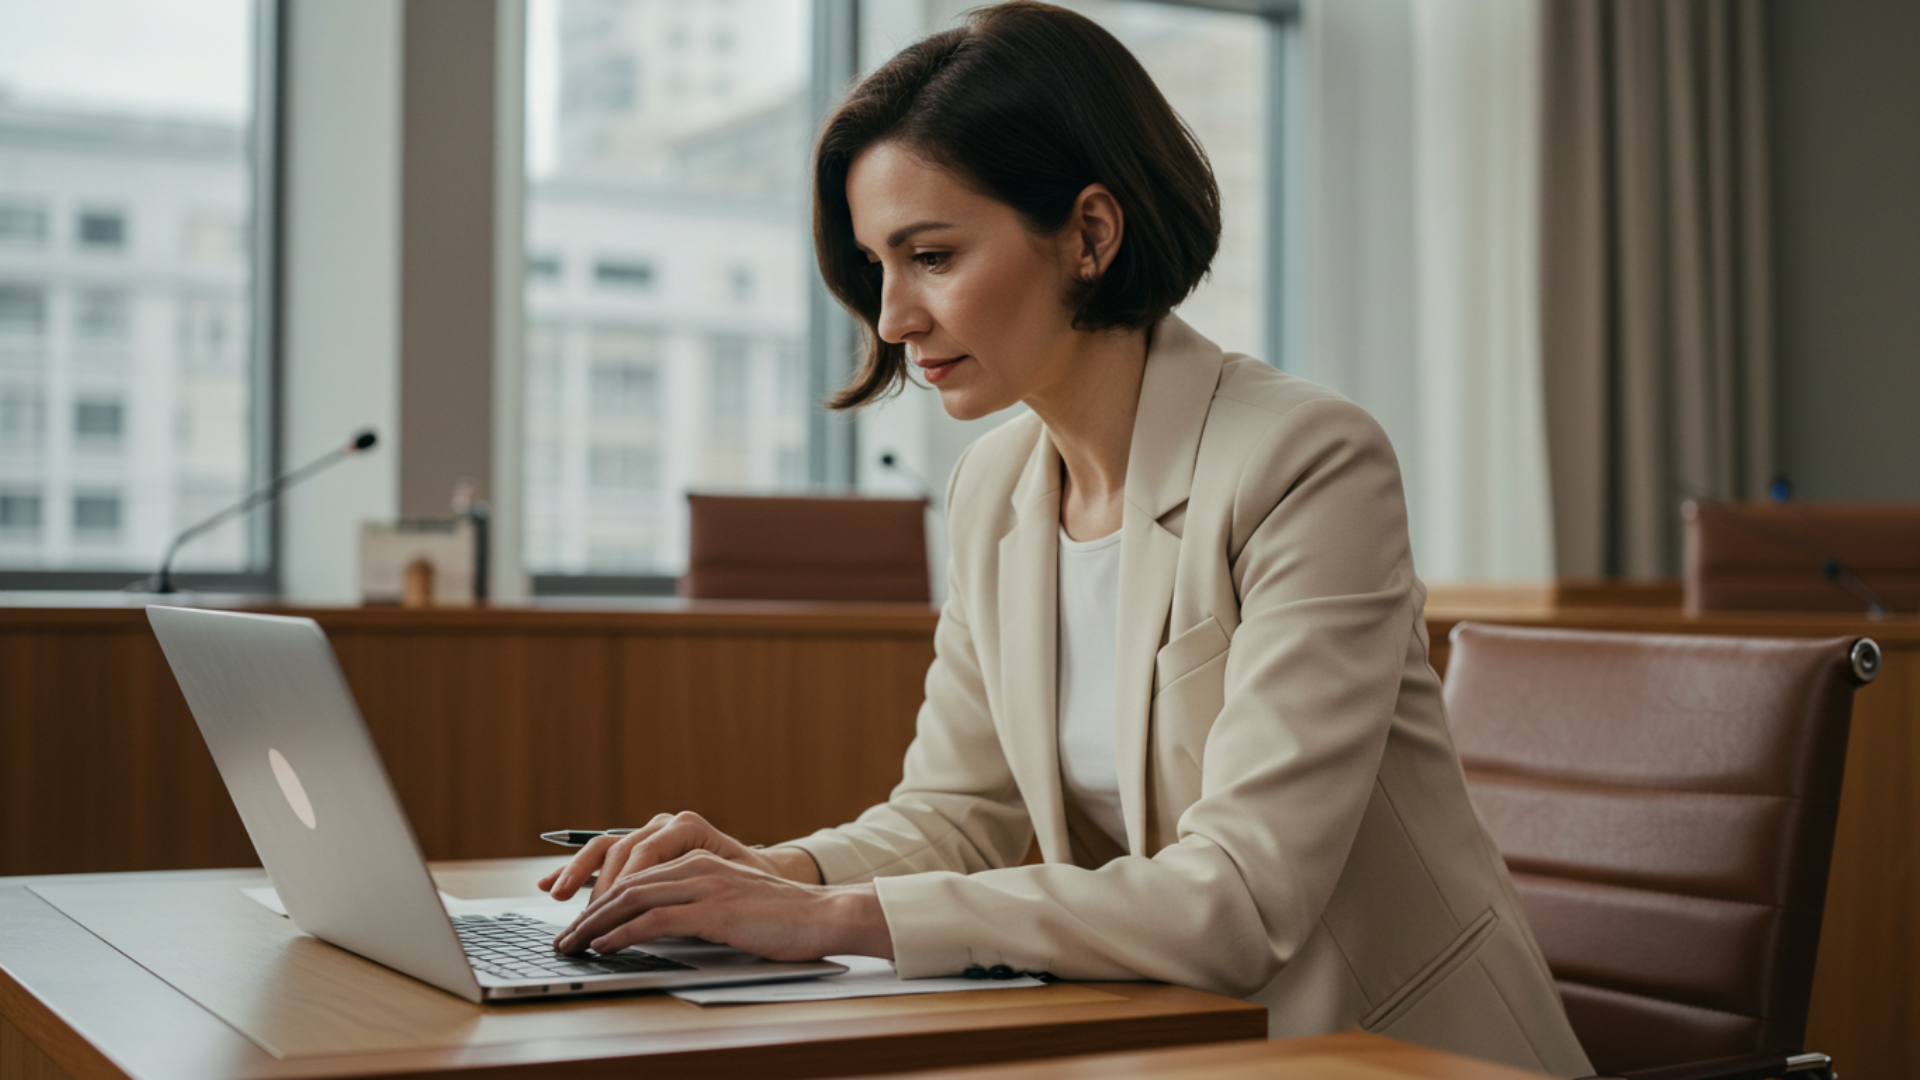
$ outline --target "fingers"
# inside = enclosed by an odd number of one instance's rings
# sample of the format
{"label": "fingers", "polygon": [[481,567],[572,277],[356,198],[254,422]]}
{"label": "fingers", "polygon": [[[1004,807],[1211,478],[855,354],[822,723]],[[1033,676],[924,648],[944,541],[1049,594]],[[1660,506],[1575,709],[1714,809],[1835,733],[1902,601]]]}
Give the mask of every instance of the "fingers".
{"label": "fingers", "polygon": [[672,826],[681,815],[663,814],[657,815],[642,828],[619,839],[606,853],[598,869],[599,877],[590,896],[596,900],[617,880],[636,869],[655,864],[663,859],[648,860],[637,858],[635,853]]}
{"label": "fingers", "polygon": [[[611,952],[630,944],[683,932],[661,928],[668,917],[658,913],[693,903],[711,893],[711,883],[700,879],[652,881],[642,884],[629,881],[585,914],[556,940],[556,948],[562,952],[572,953],[591,948],[599,952]],[[616,931],[620,933],[620,944],[610,944]]]}
{"label": "fingers", "polygon": [[616,926],[594,938],[585,946],[600,954],[611,954],[630,946],[669,937],[704,937],[701,912],[695,904],[671,904],[663,903],[626,922]]}
{"label": "fingers", "polygon": [[588,843],[567,864],[539,880],[538,886],[558,900],[568,900],[596,874],[600,875],[590,895],[593,899],[605,893],[617,879],[674,861],[691,850],[707,850],[734,860],[748,855],[751,850],[718,830],[696,813],[658,814],[645,826],[621,837],[597,837]]}
{"label": "fingers", "polygon": [[607,851],[616,844],[615,838],[602,836],[591,840],[577,852],[571,860],[540,880],[539,887],[551,894],[554,899],[563,901],[571,898],[578,889],[604,862]]}
{"label": "fingers", "polygon": [[[569,900],[580,887],[589,884],[595,873],[601,873],[611,861],[616,866],[624,862],[624,855],[616,857],[613,852],[626,850],[622,845],[630,845],[662,827],[671,820],[671,815],[662,814],[655,817],[648,825],[621,836],[599,836],[588,842],[565,866],[542,880],[541,887],[549,892],[557,900]],[[610,880],[603,874],[602,881]]]}
{"label": "fingers", "polygon": [[595,896],[601,895],[617,880],[675,861],[690,852],[705,850],[731,859],[748,849],[716,829],[698,814],[683,812],[678,814],[657,816],[647,827],[626,838],[609,850],[601,868],[600,882],[595,889]]}
{"label": "fingers", "polygon": [[[555,938],[555,947],[563,952],[579,952],[608,930],[634,919],[657,906],[688,903],[712,893],[719,883],[715,876],[755,875],[759,872],[731,863],[709,852],[695,851],[672,863],[620,879],[590,903],[569,927]],[[630,940],[650,940],[642,936]]]}

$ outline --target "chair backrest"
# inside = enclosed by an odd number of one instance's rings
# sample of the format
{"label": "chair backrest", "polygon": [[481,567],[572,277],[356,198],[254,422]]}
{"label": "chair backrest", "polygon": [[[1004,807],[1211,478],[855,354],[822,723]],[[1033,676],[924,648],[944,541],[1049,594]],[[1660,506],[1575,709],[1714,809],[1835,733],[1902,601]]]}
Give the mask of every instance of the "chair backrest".
{"label": "chair backrest", "polygon": [[1687,610],[1810,610],[1865,611],[1873,597],[1889,610],[1911,612],[1920,608],[1920,503],[1784,503],[1733,501],[1688,503],[1682,508],[1686,519],[1684,594]]}
{"label": "chair backrest", "polygon": [[813,496],[769,497],[690,494],[689,563],[679,588],[682,596],[707,599],[821,600],[929,602],[930,587],[925,528],[925,504],[922,500]]}
{"label": "chair backrest", "polygon": [[1599,1072],[1608,1073],[1798,1046],[1804,1034],[1835,827],[1854,688],[1878,671],[1878,650],[1869,639],[1791,640],[1541,630],[1462,623],[1455,631],[1444,683],[1450,722],[1475,804],[1508,864],[1525,912],[1562,993],[1571,1022]]}

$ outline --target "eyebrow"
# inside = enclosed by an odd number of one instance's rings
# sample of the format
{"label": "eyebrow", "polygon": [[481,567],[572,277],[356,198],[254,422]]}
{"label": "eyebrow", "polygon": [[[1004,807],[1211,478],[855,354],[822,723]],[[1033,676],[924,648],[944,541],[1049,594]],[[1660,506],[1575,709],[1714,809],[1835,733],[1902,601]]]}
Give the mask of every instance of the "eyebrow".
{"label": "eyebrow", "polygon": [[931,221],[924,221],[905,226],[896,230],[887,237],[887,247],[896,248],[913,236],[923,232],[952,227],[950,223]]}

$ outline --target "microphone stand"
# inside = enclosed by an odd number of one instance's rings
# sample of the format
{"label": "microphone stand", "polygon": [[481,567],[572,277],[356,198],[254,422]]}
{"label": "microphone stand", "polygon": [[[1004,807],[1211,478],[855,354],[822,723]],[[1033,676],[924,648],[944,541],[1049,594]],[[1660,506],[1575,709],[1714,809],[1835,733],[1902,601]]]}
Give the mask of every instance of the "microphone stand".
{"label": "microphone stand", "polygon": [[304,466],[281,475],[235,504],[190,527],[177,536],[168,548],[157,573],[128,585],[127,591],[171,594],[178,591],[171,576],[171,564],[180,548],[191,540],[275,498],[286,489],[299,483],[345,458],[373,447],[378,438],[371,429],[358,434],[352,441],[325,454]]}

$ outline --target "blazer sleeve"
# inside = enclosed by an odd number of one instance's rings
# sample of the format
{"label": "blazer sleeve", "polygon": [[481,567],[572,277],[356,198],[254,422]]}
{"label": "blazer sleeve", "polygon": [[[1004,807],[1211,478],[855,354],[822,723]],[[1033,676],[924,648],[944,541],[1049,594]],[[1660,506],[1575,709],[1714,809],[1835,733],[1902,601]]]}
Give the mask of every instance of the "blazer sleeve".
{"label": "blazer sleeve", "polygon": [[[935,631],[935,658],[926,677],[924,702],[916,719],[916,735],[905,756],[902,780],[885,803],[870,808],[854,821],[781,846],[801,847],[814,858],[826,884],[861,883],[880,876],[945,871],[965,874],[1014,865],[1026,855],[1034,829],[996,733],[972,634],[957,583],[951,582]],[[966,461],[964,453],[949,484],[948,506]]]}
{"label": "blazer sleeve", "polygon": [[1303,403],[1271,421],[1272,430],[1246,459],[1236,492],[1228,560],[1241,604],[1225,667],[1223,706],[1206,736],[1200,798],[1179,818],[1176,840],[1152,856],[1124,855],[1093,871],[1062,864],[881,878],[876,884],[903,978],[950,974],[975,963],[1047,971],[1073,979],[1154,979],[1245,997],[1266,986],[1309,937],[1341,875],[1376,782],[1418,609],[1398,469],[1385,435],[1365,412],[1339,399]]}

